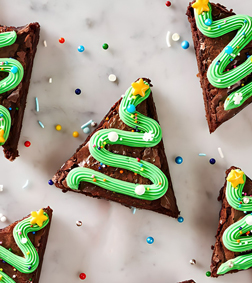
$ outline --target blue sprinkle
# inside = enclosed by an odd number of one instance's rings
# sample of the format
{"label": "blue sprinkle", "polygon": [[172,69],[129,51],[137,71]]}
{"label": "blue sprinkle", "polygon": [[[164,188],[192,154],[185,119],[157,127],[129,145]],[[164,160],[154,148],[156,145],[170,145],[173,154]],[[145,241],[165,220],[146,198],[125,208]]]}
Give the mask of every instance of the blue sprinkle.
{"label": "blue sprinkle", "polygon": [[9,65],[8,64],[7,60],[5,63],[4,61],[5,65]]}
{"label": "blue sprinkle", "polygon": [[241,204],[240,203],[238,207],[241,208]]}
{"label": "blue sprinkle", "polygon": [[233,60],[231,57],[230,59],[231,63]]}
{"label": "blue sprinkle", "polygon": [[175,159],[175,161],[177,164],[181,164],[183,162],[183,158],[181,156],[177,156]]}
{"label": "blue sprinkle", "polygon": [[100,163],[100,165],[103,165],[103,163]]}
{"label": "blue sprinkle", "polygon": [[147,237],[146,242],[149,244],[153,244],[154,242],[154,238],[152,237]]}
{"label": "blue sprinkle", "polygon": [[134,113],[136,110],[135,106],[133,104],[129,104],[127,108],[127,111],[130,113]]}
{"label": "blue sprinkle", "polygon": [[18,68],[15,66],[13,66],[10,71],[15,74],[18,72]]}
{"label": "blue sprinkle", "polygon": [[234,52],[232,51],[234,51],[232,46],[228,46],[225,48],[225,52],[230,55]]}
{"label": "blue sprinkle", "polygon": [[132,211],[132,214],[135,214],[136,212],[136,208],[135,207],[131,207]]}
{"label": "blue sprinkle", "polygon": [[11,112],[12,108],[11,107],[8,108]]}
{"label": "blue sprinkle", "polygon": [[143,168],[143,164],[139,164],[141,168],[142,166]]}
{"label": "blue sprinkle", "polygon": [[241,198],[238,198],[238,201],[241,201]]}
{"label": "blue sprinkle", "polygon": [[78,48],[79,53],[80,52],[83,52],[85,49],[83,45],[80,45]]}
{"label": "blue sprinkle", "polygon": [[44,128],[45,127],[43,123],[42,122],[38,120],[38,124],[42,127],[40,128]]}
{"label": "blue sprinkle", "polygon": [[0,117],[3,117],[3,114],[1,112]]}
{"label": "blue sprinkle", "polygon": [[204,153],[199,153],[199,156],[206,156],[206,154]]}
{"label": "blue sprinkle", "polygon": [[239,227],[239,230],[242,230],[242,227]]}
{"label": "blue sprinkle", "polygon": [[218,28],[221,28],[221,25],[218,25]]}
{"label": "blue sprinkle", "polygon": [[245,36],[245,32],[244,32],[241,34]]}
{"label": "blue sprinkle", "polygon": [[247,23],[247,20],[245,18],[244,23]]}
{"label": "blue sprinkle", "polygon": [[205,25],[210,26],[212,24],[212,20],[210,19],[206,19],[205,21]]}
{"label": "blue sprinkle", "polygon": [[98,147],[98,150],[102,149],[100,148],[102,147]]}
{"label": "blue sprinkle", "polygon": [[3,261],[1,262],[5,263],[7,262]]}
{"label": "blue sprinkle", "polygon": [[210,164],[214,165],[216,162],[217,161],[213,158],[212,158],[209,160]]}
{"label": "blue sprinkle", "polygon": [[35,235],[36,232],[34,231],[31,233]]}
{"label": "blue sprinkle", "polygon": [[181,43],[181,47],[184,49],[188,49],[189,47],[189,42],[188,41],[184,41]]}
{"label": "blue sprinkle", "polygon": [[39,98],[35,97],[35,102],[36,112],[39,112],[39,104],[38,99]]}
{"label": "blue sprinkle", "polygon": [[100,170],[103,168],[100,166],[97,168]]}
{"label": "blue sprinkle", "polygon": [[50,179],[48,182],[49,185],[53,185],[55,183]]}
{"label": "blue sprinkle", "polygon": [[178,218],[178,222],[180,223],[184,222],[184,218],[181,216],[179,217]]}
{"label": "blue sprinkle", "polygon": [[250,58],[252,56],[248,55],[247,54],[247,58]]}
{"label": "blue sprinkle", "polygon": [[29,266],[28,268],[30,271],[31,267],[31,266]]}
{"label": "blue sprinkle", "polygon": [[77,95],[81,94],[81,91],[78,87],[76,90],[75,88],[75,92]]}

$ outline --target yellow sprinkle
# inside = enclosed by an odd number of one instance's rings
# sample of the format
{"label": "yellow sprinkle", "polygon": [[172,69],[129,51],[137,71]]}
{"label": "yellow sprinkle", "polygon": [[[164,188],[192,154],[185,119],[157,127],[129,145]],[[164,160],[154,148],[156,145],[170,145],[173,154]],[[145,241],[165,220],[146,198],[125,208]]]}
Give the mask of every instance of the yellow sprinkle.
{"label": "yellow sprinkle", "polygon": [[134,118],[134,115],[132,113],[131,118]]}
{"label": "yellow sprinkle", "polygon": [[108,121],[109,119],[107,116],[105,120]]}
{"label": "yellow sprinkle", "polygon": [[136,99],[136,96],[134,96],[131,98]]}
{"label": "yellow sprinkle", "polygon": [[252,63],[252,56],[250,59]]}
{"label": "yellow sprinkle", "polygon": [[144,171],[144,168],[141,168],[141,171]]}
{"label": "yellow sprinkle", "polygon": [[58,131],[60,131],[62,129],[61,125],[57,124],[59,125],[56,125],[55,129]]}
{"label": "yellow sprinkle", "polygon": [[133,132],[134,132],[134,130],[130,130]]}
{"label": "yellow sprinkle", "polygon": [[134,173],[134,175],[137,175],[137,173]]}
{"label": "yellow sprinkle", "polygon": [[137,123],[137,120],[133,121],[136,123]]}
{"label": "yellow sprinkle", "polygon": [[103,179],[104,183],[106,180],[107,179]]}
{"label": "yellow sprinkle", "polygon": [[2,280],[3,276],[1,274],[0,277],[0,282]]}
{"label": "yellow sprinkle", "polygon": [[237,50],[238,49],[241,47],[237,46]]}
{"label": "yellow sprinkle", "polygon": [[72,135],[73,135],[73,137],[77,138],[79,135],[80,134],[76,131],[74,131]]}
{"label": "yellow sprinkle", "polygon": [[106,145],[106,142],[103,142],[104,145]]}
{"label": "yellow sprinkle", "polygon": [[238,233],[243,234],[243,232],[241,231]]}
{"label": "yellow sprinkle", "polygon": [[211,27],[208,27],[208,30],[211,30]]}
{"label": "yellow sprinkle", "polygon": [[93,178],[93,182],[96,182],[96,180],[97,179]]}
{"label": "yellow sprinkle", "polygon": [[150,188],[149,187],[146,188],[149,192]]}
{"label": "yellow sprinkle", "polygon": [[123,170],[120,170],[120,174],[123,174]]}
{"label": "yellow sprinkle", "polygon": [[0,268],[0,271],[3,271],[3,268]]}
{"label": "yellow sprinkle", "polygon": [[241,84],[242,88],[244,85],[245,84]]}
{"label": "yellow sprinkle", "polygon": [[31,253],[29,251],[25,254],[29,255]]}
{"label": "yellow sprinkle", "polygon": [[240,243],[240,240],[237,240],[238,243]]}
{"label": "yellow sprinkle", "polygon": [[14,268],[13,271],[16,271],[16,268]]}

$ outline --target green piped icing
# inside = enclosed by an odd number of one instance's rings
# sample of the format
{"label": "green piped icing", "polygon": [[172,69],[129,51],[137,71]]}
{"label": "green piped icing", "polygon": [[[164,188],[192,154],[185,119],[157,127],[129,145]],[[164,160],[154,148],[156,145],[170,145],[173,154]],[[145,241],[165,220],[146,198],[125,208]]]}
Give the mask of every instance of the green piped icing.
{"label": "green piped icing", "polygon": [[[135,96],[132,93],[132,86],[126,92],[120,104],[119,111],[119,115],[122,121],[127,125],[133,128],[138,127],[139,132],[132,132],[115,129],[104,129],[99,131],[90,138],[89,145],[89,150],[92,156],[98,161],[102,163],[113,167],[117,167],[132,171],[152,181],[152,185],[144,185],[145,191],[141,196],[135,192],[136,187],[140,185],[112,178],[100,172],[88,168],[82,167],[75,168],[70,171],[66,179],[68,185],[71,189],[78,190],[81,181],[89,182],[111,191],[127,195],[135,198],[147,200],[153,200],[161,198],[166,192],[168,188],[168,180],[164,173],[156,166],[146,161],[141,160],[140,162],[135,158],[120,155],[109,152],[105,147],[106,144],[115,144],[124,145],[132,147],[153,147],[161,141],[162,137],[162,130],[158,123],[154,120],[136,111],[138,124],[137,125],[132,117],[133,114],[128,112],[127,107],[133,104],[135,107],[148,98],[151,92],[150,88],[145,92],[145,96],[143,97],[139,95]],[[108,137],[110,133],[118,134],[118,139],[112,143]],[[99,149],[102,145],[104,147]],[[147,82],[144,83],[148,86]]]}
{"label": "green piped icing", "polygon": [[[194,12],[197,26],[204,35],[211,38],[216,38],[231,32],[237,30],[237,34],[229,44],[228,46],[232,47],[233,51],[230,55],[226,53],[225,49],[214,59],[208,70],[207,75],[209,81],[215,88],[226,88],[231,86],[248,76],[252,71],[252,57],[250,56],[244,63],[229,71],[225,71],[228,65],[241,51],[252,39],[252,17],[245,15],[234,15],[221,20],[213,21],[210,26],[205,25],[205,20],[208,19],[212,20],[212,8],[209,2],[209,11],[198,15],[196,11]],[[241,106],[246,100],[252,96],[252,81],[244,86],[233,92],[226,98],[224,105],[224,109],[227,110],[233,109]]]}
{"label": "green piped icing", "polygon": [[1,278],[0,282],[3,283],[16,283],[16,282],[2,271],[0,271],[0,278]]}
{"label": "green piped icing", "polygon": [[[0,81],[0,95],[17,87],[23,78],[24,72],[23,67],[20,62],[14,59],[10,58],[0,58],[0,71],[9,73],[7,77]],[[2,106],[0,108],[0,115],[2,114],[5,116],[0,118],[5,118],[0,121],[0,129],[4,130],[3,138],[4,136],[4,142],[1,138],[2,132],[1,130],[0,137],[0,147],[5,143],[9,136],[10,129],[11,123],[11,118],[9,113],[7,114],[8,110]],[[0,33],[0,48],[5,47],[11,45],[16,42],[17,35],[15,31]],[[13,68],[16,69],[13,73]]]}
{"label": "green piped icing", "polygon": [[2,146],[8,138],[10,132],[11,124],[11,117],[9,112],[4,106],[0,105],[0,146]]}
{"label": "green piped icing", "polygon": [[[224,231],[222,238],[224,244],[227,249],[234,252],[246,252],[252,249],[252,236],[247,236],[246,233],[252,230],[252,215],[250,214],[242,218],[242,219],[231,225]],[[246,175],[240,170],[236,169],[237,172],[243,173],[242,177],[244,182],[243,184],[239,184],[235,189],[231,182],[227,181],[226,190],[226,197],[228,202],[230,206],[237,210],[244,211],[252,211],[252,197],[248,196],[242,194],[246,181]],[[233,259],[229,260],[219,266],[217,274],[224,274],[230,271],[235,270],[244,270],[252,267],[252,253],[238,256]]]}
{"label": "green piped icing", "polygon": [[[39,264],[39,257],[37,252],[35,248],[28,237],[28,233],[36,232],[44,228],[50,221],[48,216],[44,211],[44,214],[47,218],[47,220],[43,222],[42,226],[40,227],[36,224],[31,225],[32,216],[29,217],[17,223],[13,230],[13,236],[16,243],[19,248],[23,253],[24,257],[16,255],[2,246],[0,244],[0,258],[5,261],[12,266],[22,273],[28,274],[34,272],[37,268]],[[13,282],[11,281],[5,281],[8,282]]]}

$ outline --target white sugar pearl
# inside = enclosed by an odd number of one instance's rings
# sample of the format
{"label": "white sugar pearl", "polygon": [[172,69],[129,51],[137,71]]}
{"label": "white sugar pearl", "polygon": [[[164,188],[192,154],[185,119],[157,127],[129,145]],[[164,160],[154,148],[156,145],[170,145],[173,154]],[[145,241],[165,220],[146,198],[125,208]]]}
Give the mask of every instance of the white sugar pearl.
{"label": "white sugar pearl", "polygon": [[249,225],[252,225],[252,215],[249,215],[246,219],[246,223]]}
{"label": "white sugar pearl", "polygon": [[174,41],[178,41],[180,39],[180,35],[178,33],[174,33],[172,36],[172,40]]}
{"label": "white sugar pearl", "polygon": [[248,197],[244,197],[243,200],[244,203],[247,204],[249,203],[249,198]]}
{"label": "white sugar pearl", "polygon": [[145,192],[145,187],[142,185],[140,185],[135,188],[135,193],[138,195],[143,195]]}
{"label": "white sugar pearl", "polygon": [[22,245],[23,244],[27,243],[27,239],[26,238],[22,238],[21,241]]}
{"label": "white sugar pearl", "polygon": [[112,74],[110,74],[108,78],[110,80],[108,81],[115,82],[117,78],[116,75]]}
{"label": "white sugar pearl", "polygon": [[1,221],[2,222],[6,222],[7,219],[6,216],[2,215],[0,219]]}
{"label": "white sugar pearl", "polygon": [[115,132],[110,132],[108,135],[108,139],[112,142],[116,142],[118,139],[119,138],[117,133]]}
{"label": "white sugar pearl", "polygon": [[231,269],[234,265],[232,261],[231,260],[228,264],[228,265]]}

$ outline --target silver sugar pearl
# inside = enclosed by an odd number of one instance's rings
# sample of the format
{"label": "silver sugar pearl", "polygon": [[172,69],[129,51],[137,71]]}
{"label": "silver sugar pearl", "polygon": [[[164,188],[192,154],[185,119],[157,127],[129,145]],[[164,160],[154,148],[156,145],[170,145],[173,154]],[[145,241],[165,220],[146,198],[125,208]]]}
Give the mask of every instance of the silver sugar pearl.
{"label": "silver sugar pearl", "polygon": [[190,262],[191,265],[195,265],[196,264],[196,260],[195,259],[191,259]]}
{"label": "silver sugar pearl", "polygon": [[234,265],[232,261],[231,260],[228,264],[228,265],[231,269]]}
{"label": "silver sugar pearl", "polygon": [[248,197],[244,197],[243,199],[243,203],[248,204],[249,202],[249,198]]}
{"label": "silver sugar pearl", "polygon": [[76,221],[76,225],[79,227],[82,226],[82,221]]}
{"label": "silver sugar pearl", "polygon": [[96,127],[97,125],[97,123],[96,122],[92,122],[91,125],[92,127]]}

